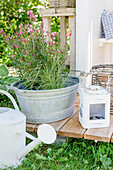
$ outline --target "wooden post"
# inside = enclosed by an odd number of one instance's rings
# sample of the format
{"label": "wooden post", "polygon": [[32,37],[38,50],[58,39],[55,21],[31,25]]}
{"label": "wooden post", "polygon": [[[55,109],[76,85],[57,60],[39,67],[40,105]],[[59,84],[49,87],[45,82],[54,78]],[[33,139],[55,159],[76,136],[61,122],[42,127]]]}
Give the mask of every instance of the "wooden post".
{"label": "wooden post", "polygon": [[69,16],[69,32],[71,33],[72,31],[72,34],[70,38],[70,68],[71,70],[75,70],[76,68],[76,27],[75,16]]}
{"label": "wooden post", "polygon": [[64,50],[66,46],[67,42],[67,38],[66,33],[67,35],[67,29],[66,18],[67,17],[64,16],[60,17],[60,29],[61,43],[61,49]]}
{"label": "wooden post", "polygon": [[[44,27],[43,26],[44,34],[46,37],[48,33],[51,32],[50,21],[50,17],[43,17],[43,21]],[[48,39],[48,38],[47,37],[47,39]]]}

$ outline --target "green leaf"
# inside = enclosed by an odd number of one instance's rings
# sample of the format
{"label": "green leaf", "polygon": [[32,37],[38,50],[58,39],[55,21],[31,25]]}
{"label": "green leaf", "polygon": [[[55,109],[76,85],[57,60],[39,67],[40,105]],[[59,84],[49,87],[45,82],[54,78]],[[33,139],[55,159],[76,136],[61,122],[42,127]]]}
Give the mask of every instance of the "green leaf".
{"label": "green leaf", "polygon": [[3,90],[7,90],[5,86],[5,85],[0,84],[0,89]]}
{"label": "green leaf", "polygon": [[104,168],[106,168],[111,165],[111,160],[108,156],[108,159],[106,153],[105,155],[101,155],[100,153],[100,161],[101,161]]}
{"label": "green leaf", "polygon": [[63,162],[68,161],[68,158],[66,157],[59,157],[61,158],[57,159],[57,161]]}
{"label": "green leaf", "polygon": [[0,76],[3,77],[8,76],[9,72],[7,67],[3,64],[3,65],[0,66]]}
{"label": "green leaf", "polygon": [[14,82],[18,81],[19,79],[20,78],[9,76],[5,78],[4,79],[4,83],[9,85],[13,83]]}
{"label": "green leaf", "polygon": [[47,158],[42,155],[36,154],[35,155],[36,159],[43,160],[47,160]]}
{"label": "green leaf", "polygon": [[111,164],[111,158],[107,158],[105,162],[106,167],[107,166],[110,166]]}
{"label": "green leaf", "polygon": [[56,155],[58,155],[58,156],[63,152],[63,148],[61,148],[57,150]]}

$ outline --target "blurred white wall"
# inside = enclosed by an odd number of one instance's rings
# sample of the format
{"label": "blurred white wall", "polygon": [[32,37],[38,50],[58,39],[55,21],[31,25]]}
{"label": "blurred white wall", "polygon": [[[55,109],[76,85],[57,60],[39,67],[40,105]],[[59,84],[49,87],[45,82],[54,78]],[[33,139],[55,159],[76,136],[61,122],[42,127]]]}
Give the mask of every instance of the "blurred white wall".
{"label": "blurred white wall", "polygon": [[100,48],[98,43],[98,39],[101,38],[101,15],[103,11],[103,9],[112,10],[113,12],[113,0],[76,0],[76,69],[78,69],[84,71],[89,71],[92,66],[98,64],[104,64],[104,47]]}

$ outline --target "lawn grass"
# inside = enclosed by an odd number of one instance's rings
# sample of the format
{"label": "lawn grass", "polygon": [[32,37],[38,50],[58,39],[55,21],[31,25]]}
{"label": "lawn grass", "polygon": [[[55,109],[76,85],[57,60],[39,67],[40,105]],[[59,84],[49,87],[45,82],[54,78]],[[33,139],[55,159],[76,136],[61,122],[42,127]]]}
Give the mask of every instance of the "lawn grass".
{"label": "lawn grass", "polygon": [[39,170],[37,169],[50,170],[103,170],[107,169],[112,170],[113,168],[113,144],[106,143],[102,142],[95,143],[94,141],[91,141],[83,139],[78,139],[68,138],[67,142],[64,143],[58,142],[53,145],[50,145],[42,144],[38,146],[26,156],[26,158],[23,162],[21,166],[16,169],[19,170],[25,169],[29,170]]}
{"label": "lawn grass", "polygon": [[[60,139],[52,145],[47,145],[42,143],[35,148],[28,154],[22,163],[18,168],[15,169],[20,170],[107,170],[113,170],[113,144],[110,143],[98,142],[97,143],[93,141],[82,139],[78,139],[68,138],[68,140],[64,143],[60,141]],[[13,107],[13,106],[10,101],[6,96],[2,95],[0,98],[0,107]],[[27,138],[27,145],[30,141],[29,138],[28,140]],[[16,98],[13,92],[11,92],[14,97],[15,98]],[[31,134],[36,136],[36,134],[31,133]],[[8,170],[10,170],[13,168],[8,168]]]}

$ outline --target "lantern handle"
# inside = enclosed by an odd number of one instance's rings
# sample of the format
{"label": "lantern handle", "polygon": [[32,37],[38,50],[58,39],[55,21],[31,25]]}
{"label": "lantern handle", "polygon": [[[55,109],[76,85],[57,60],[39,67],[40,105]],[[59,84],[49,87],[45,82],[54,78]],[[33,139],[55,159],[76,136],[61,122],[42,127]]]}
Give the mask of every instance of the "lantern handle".
{"label": "lantern handle", "polygon": [[12,95],[7,92],[8,91],[0,90],[0,94],[1,93],[5,94],[8,98],[9,97],[13,104],[14,107],[18,112],[19,110],[18,106],[15,100],[12,96]]}

